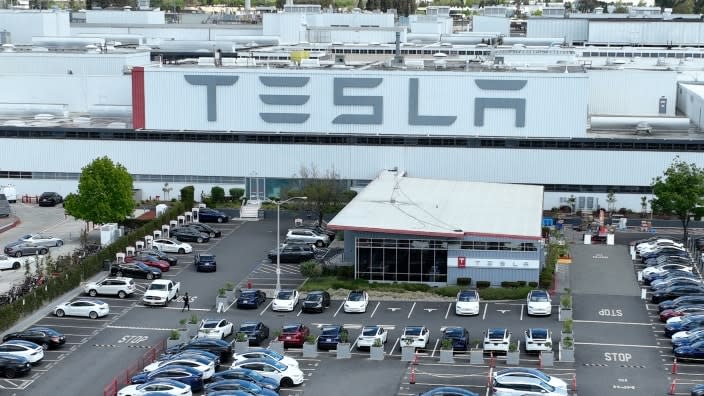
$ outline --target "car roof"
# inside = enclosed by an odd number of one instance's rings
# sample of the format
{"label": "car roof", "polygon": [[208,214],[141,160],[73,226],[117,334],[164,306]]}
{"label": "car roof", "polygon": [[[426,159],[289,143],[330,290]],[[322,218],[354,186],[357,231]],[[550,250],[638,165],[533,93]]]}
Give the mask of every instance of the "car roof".
{"label": "car roof", "polygon": [[4,344],[8,344],[21,345],[30,348],[37,348],[40,346],[39,345],[35,343],[30,341],[14,339],[15,340],[9,340],[3,343]]}
{"label": "car roof", "polygon": [[194,368],[187,366],[183,365],[179,365],[173,364],[175,365],[169,365],[160,367],[152,372],[148,373],[147,372],[148,376],[153,376],[154,374],[172,370],[184,370],[193,375],[200,375],[201,373],[200,371]]}
{"label": "car roof", "polygon": [[515,376],[505,375],[499,376],[497,372],[497,376],[495,379],[500,383],[509,384],[526,384],[524,383],[533,384],[541,384],[546,382],[538,378],[522,376]]}

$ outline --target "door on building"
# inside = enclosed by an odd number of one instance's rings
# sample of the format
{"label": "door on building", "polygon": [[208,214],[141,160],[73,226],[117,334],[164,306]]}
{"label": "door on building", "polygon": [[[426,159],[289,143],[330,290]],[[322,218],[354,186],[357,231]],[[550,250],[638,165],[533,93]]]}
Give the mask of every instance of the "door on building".
{"label": "door on building", "polygon": [[249,201],[262,201],[266,200],[266,187],[265,178],[261,177],[252,177],[248,179]]}

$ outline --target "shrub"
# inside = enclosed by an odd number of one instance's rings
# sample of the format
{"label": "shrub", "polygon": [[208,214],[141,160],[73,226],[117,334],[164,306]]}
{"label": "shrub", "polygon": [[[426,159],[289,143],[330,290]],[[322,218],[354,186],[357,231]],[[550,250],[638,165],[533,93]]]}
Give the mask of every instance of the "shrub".
{"label": "shrub", "polygon": [[220,203],[224,202],[225,198],[225,192],[223,188],[218,186],[213,186],[211,189],[211,199],[213,203]]}
{"label": "shrub", "polygon": [[566,319],[563,323],[563,333],[572,333],[573,327],[573,320],[571,319]]}
{"label": "shrub", "polygon": [[573,341],[572,337],[564,337],[562,340],[563,347],[567,349],[571,349],[573,346]]}
{"label": "shrub", "polygon": [[235,202],[240,200],[244,194],[245,193],[244,189],[238,188],[230,188],[229,191],[230,196],[233,202],[234,201]]}
{"label": "shrub", "polygon": [[226,289],[224,288],[219,288],[218,291],[218,296],[221,297],[225,297],[226,295]]}
{"label": "shrub", "polygon": [[508,288],[513,288],[517,286],[515,281],[502,281],[501,283],[501,287]]}
{"label": "shrub", "polygon": [[181,335],[180,336],[180,332],[178,330],[173,329],[170,333],[169,339],[174,340],[179,340]]}
{"label": "shrub", "polygon": [[528,286],[532,288],[536,288],[538,286],[538,282],[528,282]]}
{"label": "shrub", "polygon": [[245,333],[241,332],[237,332],[235,336],[236,343],[237,342],[244,342],[248,341],[248,335]]}
{"label": "shrub", "polygon": [[191,315],[188,322],[190,324],[197,324],[198,322],[198,316],[195,314],[191,314]]}
{"label": "shrub", "polygon": [[441,349],[448,350],[452,350],[453,348],[453,344],[452,339],[446,338],[441,341]]}
{"label": "shrub", "polygon": [[300,273],[304,276],[308,278],[316,278],[321,276],[323,272],[321,264],[312,260],[304,262],[300,265]]}
{"label": "shrub", "polygon": [[509,345],[509,352],[516,352],[518,349],[518,345],[516,341],[512,341]]}
{"label": "shrub", "polygon": [[316,342],[316,337],[313,335],[309,335],[305,338],[305,342],[309,344],[315,344]]}
{"label": "shrub", "polygon": [[460,286],[467,286],[471,285],[471,278],[465,277],[458,277],[457,280],[457,285]]}
{"label": "shrub", "polygon": [[193,207],[194,199],[194,194],[195,190],[194,186],[190,185],[191,186],[186,186],[180,189],[181,198],[181,202],[183,202],[185,208],[191,208]]}
{"label": "shrub", "polygon": [[569,294],[563,294],[560,299],[560,303],[561,307],[567,309],[571,309],[572,307],[572,302],[571,295]]}
{"label": "shrub", "polygon": [[530,292],[530,288],[526,287],[522,288],[487,288],[479,290],[479,294],[483,300],[512,300],[525,299],[528,293]]}
{"label": "shrub", "polygon": [[457,294],[461,289],[460,287],[454,286],[444,286],[446,287],[442,287],[434,288],[432,289],[433,293],[446,297],[455,297]]}
{"label": "shrub", "polygon": [[383,346],[382,342],[380,338],[376,338],[374,341],[373,346],[376,347],[381,347]]}
{"label": "shrub", "polygon": [[526,281],[517,281],[515,282],[516,286],[517,287],[525,287],[527,283]]}
{"label": "shrub", "polygon": [[476,284],[477,288],[487,288],[492,284],[488,281],[477,281]]}

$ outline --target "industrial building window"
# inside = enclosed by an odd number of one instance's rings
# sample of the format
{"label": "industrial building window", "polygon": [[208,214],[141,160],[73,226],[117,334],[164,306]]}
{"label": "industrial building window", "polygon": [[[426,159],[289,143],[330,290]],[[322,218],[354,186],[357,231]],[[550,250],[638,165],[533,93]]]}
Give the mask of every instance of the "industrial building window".
{"label": "industrial building window", "polygon": [[355,264],[356,278],[381,281],[426,282],[447,282],[447,242],[432,240],[399,240],[391,238],[357,238],[356,243],[356,260]]}

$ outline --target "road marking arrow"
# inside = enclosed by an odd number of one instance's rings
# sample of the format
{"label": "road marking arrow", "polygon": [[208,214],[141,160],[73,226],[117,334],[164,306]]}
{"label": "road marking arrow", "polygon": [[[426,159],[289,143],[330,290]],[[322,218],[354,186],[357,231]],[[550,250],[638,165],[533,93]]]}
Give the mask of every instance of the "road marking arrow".
{"label": "road marking arrow", "polygon": [[435,310],[438,310],[435,308],[425,308],[424,310],[429,312],[429,313]]}
{"label": "road marking arrow", "polygon": [[503,314],[506,314],[504,313],[511,311],[509,310],[496,310],[499,312]]}
{"label": "road marking arrow", "polygon": [[401,309],[402,308],[392,307],[388,307],[387,309],[392,311],[393,312],[394,312]]}

